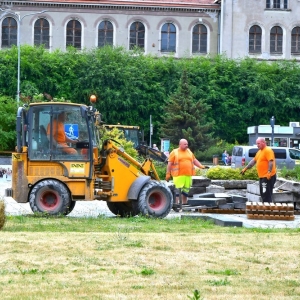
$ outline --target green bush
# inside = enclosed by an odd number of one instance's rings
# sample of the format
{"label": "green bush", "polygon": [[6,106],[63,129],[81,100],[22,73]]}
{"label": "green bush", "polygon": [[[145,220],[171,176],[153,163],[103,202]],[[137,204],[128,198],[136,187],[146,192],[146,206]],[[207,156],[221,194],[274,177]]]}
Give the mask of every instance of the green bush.
{"label": "green bush", "polygon": [[285,167],[282,168],[278,173],[279,176],[291,180],[300,181],[300,166],[296,166],[292,169],[288,169]]}
{"label": "green bush", "polygon": [[[196,175],[206,177],[210,179],[217,180],[258,180],[258,178],[257,171],[255,167],[247,170],[245,174],[243,175],[240,174],[242,168],[236,168],[236,169],[220,167],[221,166],[215,166],[217,167],[212,167],[209,169],[196,169]],[[154,162],[155,167],[158,174],[161,180],[165,180],[166,168],[166,164],[158,162]],[[300,165],[299,167],[299,176],[300,174]]]}
{"label": "green bush", "polygon": [[155,161],[154,164],[156,170],[160,179],[163,180],[165,179],[166,171],[167,164],[166,163],[158,162]]}
{"label": "green bush", "polygon": [[242,169],[240,168],[233,169],[231,168],[226,168],[218,166],[209,169],[206,173],[207,178],[215,180],[258,180],[258,177],[256,168],[248,169],[246,173],[242,176],[240,173]]}

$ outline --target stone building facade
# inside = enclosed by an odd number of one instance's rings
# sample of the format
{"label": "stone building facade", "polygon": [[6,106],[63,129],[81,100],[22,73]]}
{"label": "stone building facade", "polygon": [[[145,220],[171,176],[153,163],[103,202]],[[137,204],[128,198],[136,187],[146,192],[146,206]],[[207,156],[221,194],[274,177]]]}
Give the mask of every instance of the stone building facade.
{"label": "stone building facade", "polygon": [[48,50],[60,49],[64,51],[68,45],[73,46],[79,50],[101,47],[106,44],[123,47],[128,50],[138,47],[147,54],[151,54],[159,56],[166,55],[173,55],[179,57],[198,55],[216,55],[218,51],[220,5],[213,0],[183,0],[179,1],[165,0],[130,1],[116,0],[106,0],[102,1],[90,0],[69,0],[65,1],[43,0],[17,0],[13,1],[1,1],[0,23],[1,27],[1,49],[17,44],[18,26],[20,30],[20,44],[39,45],[43,43]]}
{"label": "stone building facade", "polygon": [[74,46],[79,50],[100,47],[106,44],[123,47],[128,50],[138,47],[146,54],[161,55],[173,55],[178,58],[182,57],[214,55],[221,53],[226,54],[230,58],[242,58],[246,56],[263,60],[292,59],[300,60],[300,0],[143,0],[132,1],[128,0],[14,0],[11,1],[1,1],[0,23],[1,27],[0,48],[4,49],[16,43],[19,35],[21,44],[37,45],[44,44],[49,51],[56,49],[65,50],[68,45]]}
{"label": "stone building facade", "polygon": [[254,58],[265,60],[292,59],[300,60],[300,0],[222,0],[221,5],[221,13],[220,24],[221,40],[220,51],[231,58],[242,58],[248,56]]}

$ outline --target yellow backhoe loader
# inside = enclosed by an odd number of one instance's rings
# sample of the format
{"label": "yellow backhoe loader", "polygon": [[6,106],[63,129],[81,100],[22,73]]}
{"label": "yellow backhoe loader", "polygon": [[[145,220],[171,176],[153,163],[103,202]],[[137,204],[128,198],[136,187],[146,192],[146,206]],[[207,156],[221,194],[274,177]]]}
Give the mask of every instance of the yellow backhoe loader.
{"label": "yellow backhoe loader", "polygon": [[102,125],[100,113],[92,106],[60,102],[43,102],[39,103],[32,103],[17,110],[17,143],[16,150],[12,155],[12,188],[6,190],[6,196],[11,196],[19,203],[30,202],[31,211],[52,214],[68,214],[73,210],[77,200],[105,200],[111,212],[122,217],[129,216],[134,216],[138,214],[162,218],[168,215],[173,206],[173,196],[167,185],[160,181],[151,158],[146,158],[144,162],[140,163],[130,156],[112,140],[107,140],[101,143],[98,128]]}

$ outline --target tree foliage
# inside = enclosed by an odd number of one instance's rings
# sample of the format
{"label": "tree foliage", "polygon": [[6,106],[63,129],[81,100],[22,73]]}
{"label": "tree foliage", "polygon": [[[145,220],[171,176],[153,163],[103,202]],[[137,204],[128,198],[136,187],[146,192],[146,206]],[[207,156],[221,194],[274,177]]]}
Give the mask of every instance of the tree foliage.
{"label": "tree foliage", "polygon": [[0,95],[0,112],[1,116],[0,129],[0,149],[1,151],[8,150],[13,150],[15,146],[16,134],[16,119],[17,107],[15,99],[6,96]]}
{"label": "tree foliage", "polygon": [[[290,121],[299,121],[300,109],[300,64],[294,61],[260,62],[249,58],[238,60],[229,59],[224,56],[217,56],[213,58],[199,57],[176,59],[172,56],[159,58],[144,54],[138,51],[127,51],[123,48],[105,47],[79,52],[70,47],[64,52],[57,50],[50,52],[42,48],[36,48],[26,45],[21,45],[21,91],[24,96],[36,96],[45,92],[57,99],[71,100],[76,103],[89,104],[89,96],[94,93],[98,98],[96,105],[106,123],[114,124],[118,123],[139,126],[144,129],[146,139],[150,139],[150,114],[154,127],[153,142],[158,143],[161,137],[159,128],[164,125],[166,117],[163,107],[173,100],[185,69],[189,77],[190,95],[194,109],[197,102],[200,107],[206,105],[211,108],[205,112],[206,122],[201,121],[198,126],[215,122],[210,132],[214,132],[216,138],[232,143],[248,143],[247,127],[268,124],[271,116],[275,116],[277,125],[287,126]],[[3,97],[15,99],[17,89],[17,47],[0,51],[0,92]],[[187,124],[183,132],[191,138],[197,140],[195,123]],[[7,137],[7,143],[3,143],[0,147],[11,147],[10,140],[12,133],[2,134]]]}
{"label": "tree foliage", "polygon": [[164,121],[161,126],[161,135],[170,138],[171,143],[177,143],[180,139],[184,138],[188,140],[190,149],[193,151],[198,150],[203,150],[208,147],[213,143],[212,130],[213,122],[207,122],[206,118],[206,114],[209,110],[210,106],[206,104],[204,100],[195,100],[193,97],[192,89],[188,81],[187,71],[184,71],[180,80],[178,90],[169,97],[164,107],[165,116],[164,117]]}
{"label": "tree foliage", "polygon": [[103,127],[98,130],[100,130],[101,142],[102,144],[98,146],[102,147],[103,143],[107,140],[111,140],[114,144],[120,148],[123,148],[127,154],[128,154],[132,157],[137,159],[138,157],[138,152],[134,147],[134,143],[131,141],[126,140],[124,133],[120,130],[116,128],[111,128],[113,129],[109,130],[104,127]]}

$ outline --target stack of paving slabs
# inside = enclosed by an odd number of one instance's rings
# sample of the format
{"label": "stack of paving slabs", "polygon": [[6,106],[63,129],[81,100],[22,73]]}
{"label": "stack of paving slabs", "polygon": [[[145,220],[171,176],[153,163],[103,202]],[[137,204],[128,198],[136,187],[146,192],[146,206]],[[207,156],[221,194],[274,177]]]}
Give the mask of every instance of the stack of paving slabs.
{"label": "stack of paving slabs", "polygon": [[205,193],[201,194],[196,194],[192,197],[188,197],[188,204],[182,207],[183,211],[192,211],[190,210],[197,211],[202,213],[235,214],[241,214],[245,213],[247,198],[237,195],[231,195],[224,193]]}
{"label": "stack of paving slabs", "polygon": [[294,207],[293,203],[279,203],[257,202],[246,202],[246,211],[247,217],[248,219],[269,220],[278,220],[293,221],[294,219]]}
{"label": "stack of paving slabs", "polygon": [[207,178],[200,176],[192,176],[192,185],[189,192],[188,196],[191,197],[193,197],[194,194],[204,193],[207,191],[207,187],[211,184],[211,180]]}

